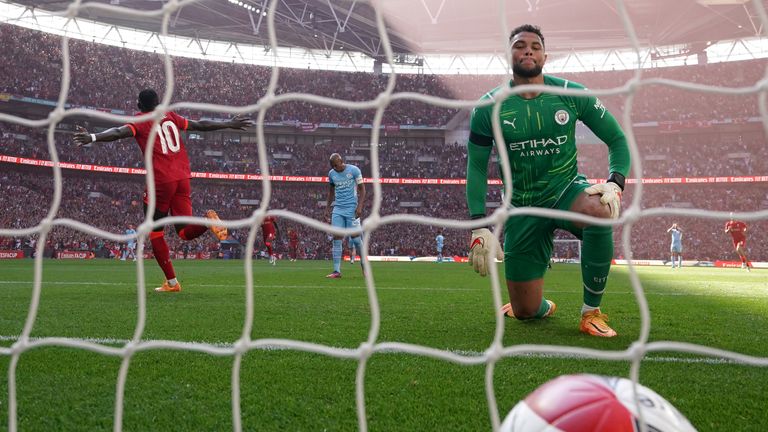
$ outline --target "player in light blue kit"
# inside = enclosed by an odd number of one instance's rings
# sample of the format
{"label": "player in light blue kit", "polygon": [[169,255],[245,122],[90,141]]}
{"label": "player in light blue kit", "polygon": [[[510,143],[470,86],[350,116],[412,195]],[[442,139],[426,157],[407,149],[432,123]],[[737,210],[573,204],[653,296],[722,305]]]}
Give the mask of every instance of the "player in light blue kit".
{"label": "player in light blue kit", "polygon": [[[122,256],[121,259],[123,261],[130,257],[134,261],[136,261],[135,250],[136,252],[136,238],[127,241],[127,244]],[[125,232],[125,235],[132,235],[136,234],[133,224],[129,224]]]}
{"label": "player in light blue kit", "polygon": [[439,231],[438,229],[438,234],[435,239],[436,243],[437,258],[437,262],[441,262],[443,261],[443,257],[442,253],[444,244],[444,237],[442,234],[442,229],[440,229]]}
{"label": "player in light blue kit", "polygon": [[677,223],[673,223],[673,225],[666,232],[671,234],[671,244],[670,248],[671,256],[671,265],[674,270],[675,267],[675,260],[677,257],[677,267],[682,268],[682,230],[678,227]]}
{"label": "player in light blue kit", "polygon": [[[359,168],[353,165],[345,164],[342,158],[337,152],[330,156],[331,169],[328,175],[330,185],[326,209],[326,219],[331,221],[331,226],[345,228],[359,227],[365,198],[365,189],[361,172]],[[341,278],[342,236],[333,236],[332,244],[333,272],[325,277],[329,278]],[[364,260],[361,235],[350,236],[350,242],[361,256],[361,267]]]}

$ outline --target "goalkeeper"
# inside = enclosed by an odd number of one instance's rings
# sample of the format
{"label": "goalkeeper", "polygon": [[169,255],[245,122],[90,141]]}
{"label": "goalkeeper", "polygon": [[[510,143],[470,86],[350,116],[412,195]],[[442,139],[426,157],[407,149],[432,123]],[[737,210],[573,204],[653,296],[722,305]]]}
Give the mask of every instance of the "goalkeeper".
{"label": "goalkeeper", "polygon": [[[511,204],[515,207],[538,207],[570,211],[600,218],[618,218],[625,179],[630,167],[630,156],[625,136],[616,120],[595,96],[561,96],[533,91],[507,97],[501,102],[499,123],[506,147],[512,176],[512,193]],[[613,256],[612,228],[608,226],[593,226],[565,220],[518,214],[506,220],[503,256],[496,237],[486,228],[473,229],[469,257],[475,271],[485,276],[494,261],[490,253],[492,244],[496,245],[496,258],[503,258],[510,301],[501,309],[508,316],[523,320],[546,318],[555,312],[557,305],[543,296],[544,275],[552,253],[554,229],[568,230],[582,241],[582,259],[583,301],[580,331],[594,336],[613,337],[616,333],[607,323],[607,316],[599,311]],[[494,143],[492,123],[493,104],[473,109],[470,123],[466,191],[468,208],[472,219],[485,217],[489,157]],[[541,74],[546,58],[544,38],[539,27],[524,24],[511,32],[510,39],[513,78],[509,85],[534,84],[565,88],[585,89],[582,85],[563,79]],[[608,177],[605,182],[590,186],[585,177],[577,172],[577,152],[575,133],[577,119],[581,121],[608,145],[609,161]],[[498,87],[485,95],[481,100],[494,100],[503,87]]]}

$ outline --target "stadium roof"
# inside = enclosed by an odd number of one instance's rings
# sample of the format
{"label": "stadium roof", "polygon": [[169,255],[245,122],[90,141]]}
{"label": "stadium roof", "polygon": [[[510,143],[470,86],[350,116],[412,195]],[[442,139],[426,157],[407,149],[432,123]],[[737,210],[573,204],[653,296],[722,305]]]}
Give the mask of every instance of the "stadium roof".
{"label": "stadium roof", "polygon": [[[389,31],[389,37],[395,53],[498,53],[504,44],[499,0],[380,0],[375,2],[381,9]],[[698,51],[709,42],[755,37],[764,32],[755,4],[760,3],[766,8],[766,0],[625,0],[625,5],[641,44],[648,47],[684,44]],[[360,52],[374,58],[383,57],[373,6],[364,0],[277,0],[275,20],[279,46],[331,50],[341,49]],[[559,52],[616,49],[632,47],[615,0],[520,0],[506,3],[506,22],[509,29],[524,22],[542,26],[549,52]],[[185,3],[171,15],[169,32],[183,36],[268,46],[267,18],[263,13],[270,0],[203,0],[195,3]],[[160,32],[160,17],[133,17],[122,14],[119,10],[87,7],[94,2],[145,11],[159,10],[166,5],[166,0],[96,0],[82,3],[81,17],[116,25]],[[15,3],[48,11],[64,11],[72,0],[16,0]]]}

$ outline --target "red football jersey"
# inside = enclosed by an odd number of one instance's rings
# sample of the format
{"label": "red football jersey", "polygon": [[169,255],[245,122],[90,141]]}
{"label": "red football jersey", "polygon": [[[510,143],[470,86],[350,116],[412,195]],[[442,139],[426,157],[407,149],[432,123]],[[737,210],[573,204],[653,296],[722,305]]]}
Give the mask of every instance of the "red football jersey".
{"label": "red football jersey", "polygon": [[747,227],[746,223],[739,221],[729,221],[725,223],[725,228],[734,239],[745,239],[745,234]]}
{"label": "red football jersey", "polygon": [[265,237],[272,235],[273,237],[275,234],[275,227],[274,223],[277,219],[273,216],[266,216],[262,223],[262,232]]}
{"label": "red football jersey", "polygon": [[[173,112],[167,112],[158,126],[154,143],[153,156],[153,170],[156,184],[164,183],[191,178],[190,161],[180,131],[186,130],[188,126],[188,120]],[[147,145],[152,131],[153,121],[149,120],[141,123],[130,123],[126,125],[131,129],[143,155],[145,155]]]}

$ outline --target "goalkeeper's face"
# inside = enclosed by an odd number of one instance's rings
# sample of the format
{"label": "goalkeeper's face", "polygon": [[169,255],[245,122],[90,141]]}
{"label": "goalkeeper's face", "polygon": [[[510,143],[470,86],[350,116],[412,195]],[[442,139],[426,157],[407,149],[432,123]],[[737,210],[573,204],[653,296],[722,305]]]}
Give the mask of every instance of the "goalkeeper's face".
{"label": "goalkeeper's face", "polygon": [[513,69],[513,73],[518,76],[526,78],[533,78],[541,75],[547,57],[544,48],[544,44],[537,34],[528,32],[522,32],[514,36],[511,45],[511,57]]}

